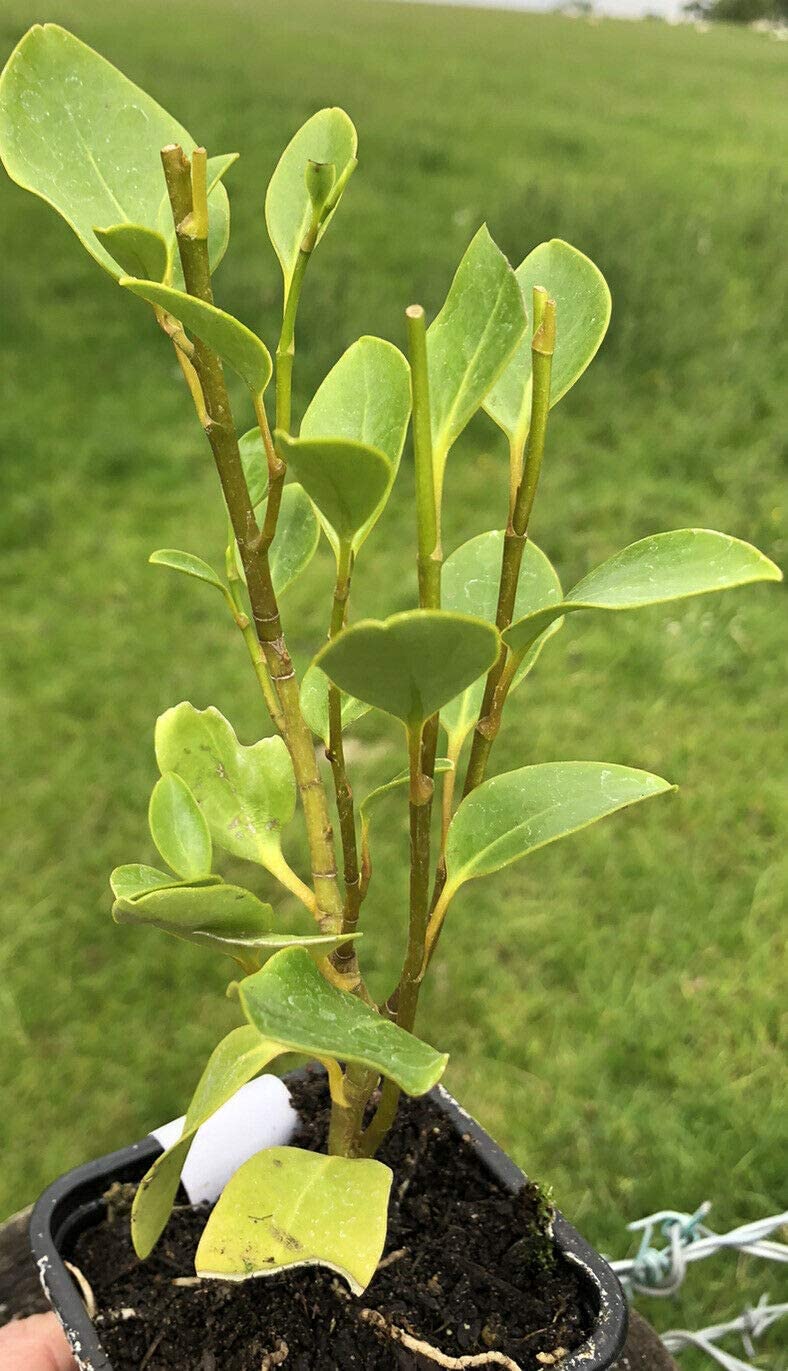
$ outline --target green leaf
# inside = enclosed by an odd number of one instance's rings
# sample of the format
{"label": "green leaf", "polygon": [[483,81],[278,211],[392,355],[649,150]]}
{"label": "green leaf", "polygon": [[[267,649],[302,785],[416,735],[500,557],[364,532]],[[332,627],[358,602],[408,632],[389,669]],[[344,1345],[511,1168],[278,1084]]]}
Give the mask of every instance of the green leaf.
{"label": "green leaf", "polygon": [[528,766],[487,780],[463,799],[449,827],[446,850],[448,895],[467,881],[497,871],[533,851],[585,827],[603,817],[636,802],[675,789],[669,782],[650,773],[614,764],[591,762],[556,762]]}
{"label": "green leaf", "polygon": [[[320,527],[312,503],[301,485],[294,482],[285,486],[282,495],[275,536],[269,551],[269,563],[275,595],[279,599],[310,563],[319,545]],[[240,576],[245,582],[246,578],[240,555],[236,545],[236,565]],[[259,517],[261,525],[264,518],[266,501],[264,499]]]}
{"label": "green leaf", "polygon": [[297,483],[288,483],[283,491],[276,533],[269,552],[269,562],[275,594],[278,599],[308,566],[317,550],[320,534],[318,522],[311,501],[302,486]]}
{"label": "green leaf", "polygon": [[155,737],[156,755],[161,771],[174,771],[188,784],[205,816],[213,841],[226,850],[275,871],[279,866],[281,828],[292,820],[296,799],[294,774],[286,745],[280,736],[265,738],[251,746],[242,746],[226,718],[212,706],[201,712],[185,702],[165,712],[157,721]]}
{"label": "green leaf", "polygon": [[171,886],[176,882],[172,875],[143,864],[127,864],[114,869],[110,877],[110,886],[117,899],[133,899],[138,896],[160,888]]}
{"label": "green leaf", "polygon": [[210,947],[242,961],[253,951],[274,951],[291,946],[302,946],[311,954],[324,958],[349,939],[347,935],[287,933],[277,930],[274,912],[270,904],[262,902],[251,892],[235,885],[221,883],[209,885],[170,885],[166,888],[143,891],[135,896],[122,896],[117,899],[112,912],[116,923],[149,925],[174,936]]}
{"label": "green leaf", "polygon": [[99,242],[111,255],[124,274],[131,276],[148,278],[155,281],[164,281],[168,274],[170,263],[167,243],[163,235],[144,226],[124,223],[107,228],[95,228],[94,233]]}
{"label": "green leaf", "polygon": [[427,344],[436,490],[440,496],[447,453],[479,407],[511,356],[527,325],[521,293],[513,270],[483,225],[472,241],[460,263],[442,310],[428,329]]}
{"label": "green leaf", "polygon": [[163,859],[185,881],[196,881],[211,874],[212,842],[205,817],[189,787],[181,777],[172,772],[165,772],[156,783],[151,796],[148,815],[151,836]]}
{"label": "green leaf", "polygon": [[261,1035],[293,1051],[367,1066],[390,1078],[408,1094],[416,1096],[428,1092],[442,1076],[448,1058],[376,1012],[358,998],[329,984],[303,949],[290,948],[275,954],[260,971],[243,979],[238,988],[244,1014]]}
{"label": "green leaf", "polygon": [[[375,337],[365,336],[356,341],[343,355],[325,378],[308,407],[301,424],[300,435],[302,439],[340,438],[357,442],[383,453],[391,467],[388,487],[378,505],[354,538],[354,551],[362,545],[384,508],[399,467],[410,414],[410,377],[408,365],[402,353],[390,343]],[[330,542],[335,536],[329,523],[325,525]]]}
{"label": "green leaf", "polygon": [[477,619],[444,611],[418,610],[397,614],[383,621],[366,620],[345,629],[324,647],[314,661],[343,690],[402,720],[410,729],[419,726],[491,667],[499,651],[499,637],[494,627]]}
{"label": "green leaf", "polygon": [[167,311],[199,338],[239,375],[256,397],[261,397],[271,377],[273,368],[270,354],[261,339],[237,319],[212,304],[160,283],[125,276],[120,279],[119,284],[144,300]]}
{"label": "green leaf", "polygon": [[727,589],[758,581],[778,581],[783,578],[780,569],[754,546],[724,534],[704,529],[685,529],[654,535],[632,544],[592,571],[568,592],[563,601],[549,609],[519,619],[502,635],[513,651],[520,651],[542,633],[553,617],[584,609],[616,611],[643,607]]}
{"label": "green leaf", "polygon": [[197,1129],[243,1086],[283,1052],[279,1044],[262,1040],[253,1028],[245,1025],[232,1031],[217,1045],[208,1062],[187,1111],[181,1138],[158,1158],[139,1184],[132,1207],[131,1230],[135,1251],[142,1260],[152,1251],[163,1231],[173,1206],[182,1169]]}
{"label": "green leaf", "polygon": [[[307,670],[301,682],[300,699],[302,713],[312,733],[329,746],[329,724],[328,701],[329,682],[324,672],[312,664]],[[370,705],[342,692],[341,699],[341,714],[343,730],[370,711]]]}
{"label": "green leaf", "polygon": [[344,1276],[355,1296],[362,1294],[374,1276],[385,1246],[389,1194],[393,1178],[392,1170],[376,1160],[325,1155],[291,1147],[265,1148],[241,1166],[229,1181],[210,1216],[199,1243],[194,1266],[199,1276],[228,1280],[244,1280],[302,1266],[324,1265]]}
{"label": "green leaf", "polygon": [[290,470],[295,474],[314,503],[336,554],[341,543],[357,547],[365,529],[378,515],[392,484],[392,467],[387,457],[376,449],[344,439],[293,439],[278,430],[275,436],[277,449]]}
{"label": "green leaf", "polygon": [[[128,224],[162,232],[169,243],[174,235],[160,157],[161,147],[176,142],[190,156],[196,144],[187,131],[152,99],[103,58],[58,25],[33,26],[14,49],[0,78],[0,156],[11,179],[49,204],[64,218],[90,254],[114,277],[122,275],[116,260],[96,236],[95,226]],[[232,159],[224,156],[209,160],[211,226],[209,241],[212,266],[219,265],[229,238],[229,203],[216,173],[225,170]],[[180,281],[180,263],[174,261],[174,273]]]}
{"label": "green leaf", "polygon": [[[556,404],[585,371],[601,345],[608,327],[611,311],[610,293],[603,275],[591,260],[575,248],[558,238],[538,245],[515,271],[527,314],[531,315],[533,287],[540,286],[556,301],[556,342],[551,375],[551,406]],[[509,437],[524,441],[530,422],[532,375],[531,339],[529,329],[484,402],[485,410]]]}
{"label": "green leaf", "polygon": [[256,508],[266,497],[268,486],[268,463],[259,427],[255,426],[244,434],[239,441],[239,450],[252,505]]}
{"label": "green leaf", "polygon": [[[444,608],[452,612],[465,613],[495,624],[504,538],[504,532],[497,530],[479,534],[461,546],[445,560],[442,578],[441,601]],[[515,617],[519,618],[543,606],[561,602],[562,591],[556,572],[546,556],[529,540],[524,548],[515,606]],[[484,681],[478,680],[448,704],[441,713],[441,723],[451,740],[452,755],[458,755],[463,741],[478,719],[484,691]],[[541,639],[519,667],[511,689],[516,689],[534,665],[546,639]],[[560,626],[556,621],[553,632]]]}
{"label": "green leaf", "polygon": [[335,177],[332,189],[320,220],[316,242],[322,237],[335,210],[345,184],[355,165],[357,146],[356,130],[346,113],[338,108],[327,108],[316,112],[296,133],[281,156],[268,187],[265,204],[265,215],[268,234],[282,268],[287,295],[303,240],[313,221],[313,206],[307,183],[308,162],[335,166]]}
{"label": "green leaf", "polygon": [[200,558],[190,553],[174,549],[160,549],[152,553],[149,558],[149,564],[165,566],[186,575],[203,581],[219,589],[224,590],[223,582],[216,571],[208,564]]}

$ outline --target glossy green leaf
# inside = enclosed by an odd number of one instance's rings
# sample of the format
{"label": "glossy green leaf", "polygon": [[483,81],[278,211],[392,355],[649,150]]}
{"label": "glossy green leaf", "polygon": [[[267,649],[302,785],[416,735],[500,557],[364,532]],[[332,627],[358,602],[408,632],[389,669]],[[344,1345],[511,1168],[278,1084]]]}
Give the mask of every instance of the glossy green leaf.
{"label": "glossy green leaf", "polygon": [[452,820],[446,844],[447,894],[467,881],[497,871],[524,856],[560,838],[569,835],[622,808],[675,788],[668,782],[650,773],[614,764],[591,762],[556,762],[528,766],[489,779],[463,799]]}
{"label": "glossy green leaf", "polygon": [[162,771],[174,771],[186,781],[205,816],[213,841],[225,850],[274,870],[278,865],[281,828],[291,821],[295,810],[296,792],[292,765],[285,743],[280,736],[265,738],[251,746],[241,745],[228,721],[212,706],[201,712],[185,702],[165,712],[157,721],[155,739],[157,761]]}
{"label": "glossy green leaf", "polygon": [[208,346],[241,377],[255,396],[262,396],[271,377],[273,368],[270,354],[261,339],[237,319],[212,304],[160,283],[123,276],[118,283],[135,295],[168,312]]}
{"label": "glossy green leaf", "polygon": [[346,113],[338,108],[327,108],[316,112],[296,133],[281,156],[268,187],[265,204],[265,215],[268,234],[281,265],[287,294],[303,240],[313,221],[313,206],[307,182],[308,162],[335,166],[335,175],[328,201],[321,216],[316,241],[320,240],[337,206],[341,192],[355,164],[357,145],[356,130]]}
{"label": "glossy green leaf", "polygon": [[275,954],[260,971],[241,980],[239,987],[240,1002],[246,1017],[262,1036],[276,1041],[293,1051],[365,1065],[387,1076],[409,1095],[423,1095],[438,1082],[449,1059],[372,1009],[359,998],[329,984],[304,949],[290,948]]}
{"label": "glossy green leaf", "polygon": [[440,494],[447,453],[479,407],[509,360],[527,325],[520,289],[511,266],[492,239],[486,226],[481,227],[463,256],[443,307],[427,332],[427,344],[436,488]]}
{"label": "glossy green leaf", "polygon": [[386,1165],[372,1159],[331,1156],[291,1147],[266,1148],[242,1165],[230,1180],[210,1216],[198,1246],[195,1263],[198,1276],[228,1280],[244,1280],[278,1273],[289,1268],[316,1265],[327,1266],[346,1279],[355,1295],[361,1295],[374,1276],[385,1246],[389,1195],[394,1174]]}
{"label": "glossy green leaf", "polygon": [[113,908],[113,917],[117,923],[149,925],[182,939],[208,946],[241,960],[251,951],[274,951],[291,946],[302,946],[313,955],[327,956],[349,939],[345,935],[288,933],[277,930],[274,910],[247,889],[219,882],[211,885],[170,885],[166,888],[149,890],[134,896],[119,897]]}
{"label": "glossy green leaf", "polygon": [[[308,407],[301,424],[300,435],[302,439],[340,438],[360,443],[385,454],[391,466],[389,484],[379,504],[356,535],[354,542],[355,551],[364,542],[383,509],[399,467],[410,414],[410,380],[408,364],[400,351],[390,343],[375,337],[365,336],[356,341],[343,355],[326,377]],[[326,524],[327,537],[336,544],[333,529]]]}
{"label": "glossy green leaf", "polygon": [[255,426],[244,434],[239,441],[239,450],[252,505],[256,508],[266,497],[268,486],[268,463],[259,427]]}
{"label": "glossy green leaf", "polygon": [[[313,665],[307,669],[302,680],[300,690],[300,700],[302,713],[312,733],[329,746],[329,721],[328,702],[329,680],[319,668]],[[368,713],[371,707],[366,703],[342,692],[341,701],[341,714],[343,729]]]}
{"label": "glossy green leaf", "polygon": [[[441,598],[442,606],[449,611],[468,614],[495,623],[504,537],[503,531],[495,530],[479,534],[458,548],[447,558],[443,568]],[[561,602],[562,593],[557,574],[546,556],[529,540],[524,548],[515,606],[515,617],[519,618],[541,607]],[[452,741],[452,755],[457,755],[464,739],[477,722],[484,692],[484,680],[479,680],[450,702],[441,712],[441,723]],[[541,637],[519,668],[511,689],[515,689],[533,667],[545,640]],[[553,631],[560,626],[556,620]]]}
{"label": "glossy green leaf", "polygon": [[[596,354],[607,332],[611,311],[610,293],[603,275],[591,260],[575,248],[558,238],[539,244],[515,271],[527,314],[531,316],[533,287],[542,286],[556,302],[556,341],[551,374],[551,406],[556,404],[584,372]],[[510,438],[516,436],[521,443],[528,432],[531,403],[531,329],[528,329],[484,402],[484,408]]]}
{"label": "glossy green leaf", "polygon": [[313,501],[335,551],[344,543],[356,547],[370,521],[377,517],[392,483],[392,467],[387,457],[376,449],[344,439],[292,439],[278,430],[275,436],[278,451]]}
{"label": "glossy green leaf", "polygon": [[221,590],[225,589],[223,583],[217,572],[208,564],[200,558],[190,553],[174,549],[160,549],[152,553],[149,558],[149,564],[165,566],[186,575],[203,581]]}
{"label": "glossy green leaf", "polygon": [[294,482],[286,485],[283,491],[276,533],[269,554],[269,562],[275,593],[278,599],[302,573],[310,563],[318,547],[320,532],[317,517],[308,495],[300,484]]}
{"label": "glossy green leaf", "polygon": [[166,279],[170,266],[168,246],[164,236],[155,230],[138,225],[124,223],[105,228],[94,228],[95,236],[99,242],[110,254],[125,275],[162,281]]}
{"label": "glossy green leaf", "polygon": [[262,1040],[252,1027],[245,1025],[230,1032],[218,1045],[210,1057],[187,1111],[181,1138],[157,1158],[140,1183],[132,1206],[131,1231],[135,1251],[142,1260],[152,1251],[165,1227],[175,1199],[182,1169],[197,1129],[234,1095],[239,1088],[254,1077],[283,1051],[279,1044]]}
{"label": "glossy green leaf", "polygon": [[117,899],[133,899],[138,896],[160,888],[172,886],[176,879],[173,875],[142,864],[127,864],[114,869],[110,877],[110,886]]}
{"label": "glossy green leaf", "polygon": [[492,667],[499,650],[499,636],[493,626],[478,619],[441,611],[416,610],[395,615],[383,621],[366,620],[345,629],[322,649],[314,661],[343,690],[402,720],[409,727],[417,727]]}
{"label": "glossy green leaf", "polygon": [[520,651],[544,631],[553,617],[584,609],[615,611],[644,607],[732,588],[757,581],[778,581],[783,578],[780,569],[754,546],[724,534],[704,529],[685,529],[651,536],[632,544],[592,571],[567,593],[563,601],[549,609],[534,613],[516,621],[503,636],[513,650]]}
{"label": "glossy green leaf", "polygon": [[[160,157],[161,147],[178,142],[190,156],[196,144],[184,128],[154,101],[103,58],[57,24],[32,27],[12,52],[0,79],[0,156],[11,179],[49,204],[64,218],[88,251],[114,277],[121,275],[117,261],[96,236],[95,228],[126,223],[161,232],[169,239],[174,236]],[[222,258],[229,236],[229,206],[225,190],[216,177],[234,159],[222,156],[209,161],[210,251],[214,268]],[[180,264],[174,260],[174,277],[180,281]]]}
{"label": "glossy green leaf", "polygon": [[[274,539],[269,550],[269,564],[275,594],[278,600],[310,564],[319,544],[320,528],[314,506],[300,484],[293,482],[284,486]],[[240,576],[245,581],[245,573],[236,544],[236,565]],[[261,525],[265,516],[266,501],[264,499],[257,515]]]}
{"label": "glossy green leaf", "polygon": [[196,881],[211,874],[212,850],[211,837],[205,817],[189,787],[181,777],[173,772],[164,772],[154,787],[149,804],[148,819],[152,838],[163,859],[185,881]]}

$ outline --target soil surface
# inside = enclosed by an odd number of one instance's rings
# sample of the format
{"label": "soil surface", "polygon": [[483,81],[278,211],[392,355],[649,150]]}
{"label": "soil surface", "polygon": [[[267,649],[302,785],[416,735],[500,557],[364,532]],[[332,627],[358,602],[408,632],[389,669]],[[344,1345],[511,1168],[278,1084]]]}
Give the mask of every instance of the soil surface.
{"label": "soil surface", "polygon": [[[496,1184],[430,1101],[404,1101],[396,1125],[378,1156],[394,1169],[386,1251],[374,1280],[361,1299],[353,1298],[335,1274],[318,1267],[241,1283],[210,1281],[182,1285],[177,1278],[193,1276],[194,1255],[208,1210],[178,1206],[153,1256],[143,1265],[136,1260],[130,1241],[127,1212],[117,1216],[82,1236],[72,1257],[92,1286],[99,1306],[95,1322],[116,1371],[269,1371],[279,1365],[290,1371],[434,1371],[439,1363],[394,1340],[390,1327],[428,1344],[450,1359],[493,1351],[507,1355],[523,1371],[542,1371],[583,1342],[596,1314],[574,1268],[559,1257],[545,1229],[549,1209],[537,1187],[529,1183],[514,1197]],[[304,1121],[295,1145],[316,1150],[324,1148],[329,1110],[324,1077],[315,1075],[294,1086],[294,1098]]]}

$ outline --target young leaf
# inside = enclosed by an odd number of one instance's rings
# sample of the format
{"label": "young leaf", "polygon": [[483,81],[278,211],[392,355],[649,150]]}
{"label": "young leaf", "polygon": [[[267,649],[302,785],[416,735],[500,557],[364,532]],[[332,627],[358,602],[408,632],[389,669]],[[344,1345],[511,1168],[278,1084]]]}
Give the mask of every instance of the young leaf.
{"label": "young leaf", "polygon": [[266,497],[268,486],[268,463],[259,427],[255,426],[244,434],[239,441],[239,447],[242,463],[252,505],[256,508]]}
{"label": "young leaf", "polygon": [[[90,254],[115,278],[122,274],[114,257],[97,238],[94,227],[128,223],[161,232],[163,204],[169,209],[160,159],[161,147],[178,142],[189,156],[196,145],[185,129],[152,99],[103,58],[57,24],[34,25],[15,47],[0,78],[0,156],[11,179],[49,204],[64,218]],[[229,236],[229,205],[224,187],[216,180],[210,195],[211,227],[209,246],[214,268],[222,258]],[[226,169],[228,158],[212,159]],[[180,280],[180,264],[174,263],[175,276]]]}
{"label": "young leaf", "polygon": [[125,275],[147,278],[156,281],[165,281],[169,268],[169,251],[164,236],[155,230],[139,225],[123,223],[107,228],[95,228],[94,233],[99,242],[113,258]]}
{"label": "young leaf", "polygon": [[291,1147],[274,1146],[258,1153],[240,1167],[228,1183],[209,1218],[197,1250],[195,1268],[198,1276],[228,1280],[241,1280],[276,1274],[284,1269],[315,1264],[330,1267],[346,1280],[355,1296],[363,1293],[375,1274],[385,1244],[389,1195],[393,1176],[388,1166],[371,1159],[330,1156]]}
{"label": "young leaf", "polygon": [[[441,601],[444,609],[495,622],[504,538],[503,531],[496,530],[480,534],[466,542],[448,557],[443,567]],[[529,540],[524,548],[515,606],[515,617],[519,618],[543,606],[560,603],[562,593],[557,574],[546,556]],[[477,721],[484,691],[484,682],[479,680],[450,702],[441,712],[441,723],[452,741],[452,755],[457,755],[464,739]],[[516,688],[534,666],[545,639],[541,639],[521,664],[511,688]],[[560,625],[556,620],[553,632]]]}
{"label": "young leaf", "polygon": [[343,690],[402,720],[411,729],[420,725],[490,668],[498,655],[500,637],[493,626],[478,619],[442,611],[418,610],[397,614],[383,621],[364,620],[344,630],[321,650],[314,662]]}
{"label": "young leaf", "polygon": [[483,224],[472,241],[460,263],[443,307],[427,332],[427,344],[436,491],[439,505],[447,453],[479,407],[511,356],[526,327],[526,316],[518,283],[512,269]]}
{"label": "young leaf", "polygon": [[246,1017],[262,1036],[281,1043],[288,1050],[364,1065],[387,1076],[409,1095],[422,1095],[439,1081],[448,1059],[365,1004],[362,1000],[332,986],[321,974],[308,954],[295,946],[275,954],[261,970],[243,979],[238,987],[241,1004]]}
{"label": "young leaf", "polygon": [[261,397],[267,386],[273,370],[271,356],[261,339],[242,323],[229,314],[212,304],[160,283],[123,276],[118,284],[149,303],[166,310],[219,355],[242,379],[255,397]]}
{"label": "young leaf", "polygon": [[314,934],[302,935],[276,931],[274,912],[270,904],[262,902],[250,891],[233,885],[221,883],[210,885],[170,885],[166,888],[142,891],[136,896],[119,896],[113,908],[113,917],[118,924],[147,924],[182,939],[208,946],[241,960],[250,950],[275,951],[288,946],[301,946],[314,955],[325,957],[348,940],[348,935]]}
{"label": "young leaf", "polygon": [[[292,482],[284,487],[275,535],[269,551],[269,565],[275,594],[278,600],[310,563],[318,547],[320,534],[320,526],[312,503],[300,483]],[[246,577],[236,544],[236,565],[240,576],[245,581]],[[265,499],[259,511],[259,520],[262,525],[265,513]]]}
{"label": "young leaf", "polygon": [[284,278],[285,296],[288,292],[302,243],[313,221],[314,209],[307,182],[307,163],[335,166],[335,174],[332,189],[320,220],[316,241],[322,237],[334,213],[345,184],[355,165],[357,146],[356,130],[345,112],[337,108],[327,108],[316,112],[296,133],[281,156],[268,187],[265,203],[265,215],[268,234],[281,265]]}
{"label": "young leaf", "polygon": [[201,712],[185,702],[165,712],[157,722],[155,736],[156,756],[161,771],[174,771],[187,782],[205,816],[213,840],[226,851],[268,867],[278,866],[281,830],[294,816],[296,797],[294,775],[286,745],[280,736],[265,738],[251,746],[241,745],[228,721],[212,706]]}
{"label": "young leaf", "polygon": [[[302,439],[341,438],[357,442],[383,453],[391,464],[390,483],[377,508],[358,532],[354,542],[354,551],[362,545],[381,513],[398,470],[410,414],[410,378],[408,365],[402,353],[390,343],[375,337],[366,336],[359,339],[346,351],[326,377],[308,407],[301,424],[300,435]],[[333,530],[326,526],[327,536],[331,539]]]}
{"label": "young leaf", "polygon": [[225,589],[223,583],[217,572],[208,564],[195,555],[175,549],[160,549],[152,553],[149,558],[149,564],[165,566],[186,575],[203,581],[221,590]]}
{"label": "young leaf", "polygon": [[[533,288],[540,285],[556,303],[557,329],[551,376],[550,405],[555,405],[585,371],[601,345],[608,327],[611,311],[610,293],[603,275],[591,260],[575,248],[558,238],[541,244],[528,255],[515,273],[527,313],[531,312]],[[531,337],[529,329],[484,401],[484,408],[508,437],[524,441],[529,426],[531,402]]]}
{"label": "young leaf", "polygon": [[344,439],[291,439],[284,432],[276,431],[275,440],[280,455],[297,477],[314,503],[336,555],[341,543],[349,544],[356,548],[363,531],[378,515],[392,484],[392,467],[386,456],[376,449]]}
{"label": "young leaf", "polygon": [[[313,665],[308,668],[303,677],[300,689],[300,700],[302,713],[312,733],[329,746],[329,722],[328,701],[329,681],[323,671]],[[343,730],[370,711],[371,706],[342,692],[341,703],[341,713]]]}
{"label": "young leaf", "polygon": [[312,560],[319,544],[320,530],[313,506],[306,492],[300,484],[294,482],[286,485],[283,491],[276,533],[269,552],[269,562],[275,594],[278,599],[306,568]]}
{"label": "young leaf", "polygon": [[176,882],[172,875],[142,864],[127,864],[114,869],[110,877],[110,885],[116,899],[132,900],[153,890],[171,886]]}
{"label": "young leaf", "polygon": [[558,762],[532,765],[488,779],[463,799],[449,827],[446,849],[447,879],[446,894],[454,891],[466,881],[493,873],[535,850],[583,828],[609,814],[634,803],[674,789],[670,783],[650,773],[618,765],[593,762]]}
{"label": "young leaf", "polygon": [[143,1260],[150,1254],[164,1229],[173,1206],[182,1169],[197,1129],[243,1086],[283,1052],[279,1044],[264,1041],[253,1028],[245,1025],[232,1031],[217,1045],[206,1066],[187,1111],[181,1138],[157,1158],[140,1183],[132,1206],[131,1233],[136,1254]]}
{"label": "young leaf", "polygon": [[555,616],[583,609],[616,611],[653,605],[732,588],[756,581],[780,581],[783,574],[774,563],[752,545],[718,532],[700,529],[685,529],[654,535],[632,544],[592,571],[570,590],[561,603],[518,620],[502,635],[513,651],[520,651],[540,635]]}
{"label": "young leaf", "polygon": [[211,874],[212,842],[205,817],[189,787],[181,777],[173,772],[165,772],[156,783],[151,796],[148,815],[151,836],[163,859],[185,881],[196,881]]}

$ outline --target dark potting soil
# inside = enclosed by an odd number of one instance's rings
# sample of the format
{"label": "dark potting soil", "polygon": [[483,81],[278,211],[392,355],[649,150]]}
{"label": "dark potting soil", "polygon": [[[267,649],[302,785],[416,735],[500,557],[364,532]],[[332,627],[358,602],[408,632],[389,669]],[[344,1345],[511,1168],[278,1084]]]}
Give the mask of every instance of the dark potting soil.
{"label": "dark potting soil", "polygon": [[[72,1257],[92,1286],[99,1307],[95,1322],[115,1371],[265,1371],[278,1367],[298,1371],[435,1371],[436,1361],[391,1338],[391,1326],[453,1358],[497,1350],[525,1371],[561,1364],[560,1349],[574,1350],[589,1333],[596,1310],[574,1267],[559,1257],[545,1228],[550,1210],[537,1187],[529,1183],[513,1198],[484,1171],[471,1145],[460,1142],[446,1119],[427,1101],[407,1100],[379,1155],[394,1171],[387,1246],[379,1270],[362,1298],[354,1298],[334,1272],[315,1267],[241,1283],[214,1281],[180,1284],[178,1278],[193,1277],[193,1257],[207,1217],[207,1208],[177,1207],[154,1254],[143,1265],[135,1257],[129,1236],[128,1207],[132,1190],[113,1205],[114,1217],[82,1235]],[[321,1151],[325,1144],[329,1106],[324,1077],[315,1074],[292,1086],[303,1125],[293,1144]]]}

